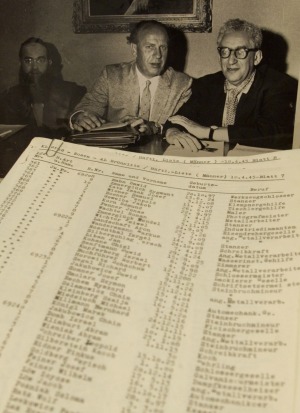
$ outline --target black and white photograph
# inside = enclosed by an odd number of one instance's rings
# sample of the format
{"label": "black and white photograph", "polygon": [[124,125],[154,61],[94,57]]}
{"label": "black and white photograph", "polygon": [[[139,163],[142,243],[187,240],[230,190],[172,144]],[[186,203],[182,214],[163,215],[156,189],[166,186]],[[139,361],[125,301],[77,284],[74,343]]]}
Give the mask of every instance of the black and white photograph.
{"label": "black and white photograph", "polygon": [[298,84],[300,76],[300,0],[21,0],[1,0],[0,11],[0,413],[300,413],[300,218],[300,97]]}

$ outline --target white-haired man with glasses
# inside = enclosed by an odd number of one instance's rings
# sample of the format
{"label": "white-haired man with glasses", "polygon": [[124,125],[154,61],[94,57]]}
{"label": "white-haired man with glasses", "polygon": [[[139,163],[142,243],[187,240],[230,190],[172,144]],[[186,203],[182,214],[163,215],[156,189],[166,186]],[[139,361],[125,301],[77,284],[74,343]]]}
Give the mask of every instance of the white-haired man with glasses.
{"label": "white-haired man with glasses", "polygon": [[278,72],[264,64],[261,64],[263,58],[261,49],[262,41],[262,32],[257,26],[244,20],[236,19],[231,19],[222,26],[218,34],[217,43],[221,71],[195,80],[192,87],[192,97],[180,109],[175,116],[170,117],[165,129],[166,139],[171,144],[197,151],[202,147],[198,139],[206,139],[246,145],[282,149],[288,149],[292,145],[297,84],[288,75]]}

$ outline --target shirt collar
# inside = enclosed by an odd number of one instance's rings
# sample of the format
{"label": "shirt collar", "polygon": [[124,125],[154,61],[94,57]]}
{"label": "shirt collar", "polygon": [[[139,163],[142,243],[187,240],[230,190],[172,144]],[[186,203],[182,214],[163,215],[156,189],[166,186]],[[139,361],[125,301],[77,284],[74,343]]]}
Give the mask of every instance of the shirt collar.
{"label": "shirt collar", "polygon": [[224,92],[227,93],[227,91],[232,90],[236,90],[238,94],[241,93],[247,94],[252,85],[253,84],[256,72],[255,69],[250,76],[242,82],[242,84],[235,86],[231,84],[226,80],[225,79],[224,88]]}
{"label": "shirt collar", "polygon": [[156,87],[158,84],[159,80],[161,77],[160,75],[153,77],[149,79],[144,76],[140,71],[136,64],[136,71],[138,79],[140,89],[142,90],[145,86],[147,80],[150,80],[151,84],[151,87]]}

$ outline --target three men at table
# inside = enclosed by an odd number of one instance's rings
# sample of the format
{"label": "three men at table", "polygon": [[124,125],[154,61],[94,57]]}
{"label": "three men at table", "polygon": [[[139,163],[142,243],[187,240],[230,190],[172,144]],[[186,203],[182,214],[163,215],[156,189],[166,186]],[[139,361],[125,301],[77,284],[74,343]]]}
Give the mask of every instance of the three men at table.
{"label": "three men at table", "polygon": [[258,27],[246,21],[238,19],[233,19],[226,22],[220,29],[217,41],[221,71],[216,73],[205,76],[193,81],[191,99],[181,107],[176,116],[171,117],[166,127],[166,138],[168,143],[196,151],[201,148],[198,139],[210,139],[253,146],[283,149],[290,148],[292,144],[296,96],[296,86],[290,77],[276,71],[265,65],[260,65],[262,58],[261,46],[262,42],[262,32]]}
{"label": "three men at table", "polygon": [[75,110],[77,111],[71,118],[71,124],[76,131],[89,130],[99,126],[106,121],[118,122],[125,121],[137,127],[141,133],[152,134],[157,133],[170,116],[175,113],[191,96],[190,88],[192,79],[184,73],[178,72],[170,67],[166,67],[169,40],[168,33],[165,26],[159,22],[150,20],[138,23],[133,30],[128,38],[134,59],[130,62],[110,65],[106,66],[90,91],[84,97]]}
{"label": "three men at table", "polygon": [[[144,20],[137,24],[128,37],[134,59],[130,62],[110,65],[106,66],[92,88],[83,98],[75,109],[70,121],[72,128],[78,131],[89,130],[99,126],[106,121],[124,121],[138,128],[140,132],[151,135],[160,132],[165,123],[166,138],[169,143],[181,147],[189,147],[193,152],[201,148],[198,139],[211,139],[232,143],[283,149],[288,148],[292,145],[296,94],[296,88],[290,77],[261,64],[262,58],[261,46],[262,42],[262,32],[258,27],[244,20],[232,19],[225,23],[220,29],[217,41],[221,71],[194,80],[191,88],[192,79],[185,74],[166,66],[169,40],[167,29],[163,24],[153,20]],[[38,126],[46,126],[51,132],[59,127],[59,120],[65,120],[69,113],[82,96],[84,89],[71,82],[66,82],[55,79],[51,75],[51,61],[46,44],[41,39],[31,38],[22,44],[20,50],[20,83],[5,94],[4,105],[1,111],[3,123],[34,123]]]}

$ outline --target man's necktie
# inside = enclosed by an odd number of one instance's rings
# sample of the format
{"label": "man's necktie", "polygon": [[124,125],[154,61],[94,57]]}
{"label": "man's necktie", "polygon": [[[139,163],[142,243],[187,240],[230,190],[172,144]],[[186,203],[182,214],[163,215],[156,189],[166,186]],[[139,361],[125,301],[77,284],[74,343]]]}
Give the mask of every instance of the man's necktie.
{"label": "man's necktie", "polygon": [[225,124],[224,126],[233,125],[234,125],[236,112],[237,107],[238,103],[238,96],[240,92],[241,91],[237,88],[233,88],[231,89],[227,88],[227,98],[226,102],[227,108],[227,114]]}
{"label": "man's necktie", "polygon": [[236,112],[239,100],[238,101],[238,97],[243,91],[250,82],[253,82],[255,73],[254,71],[251,76],[245,80],[238,86],[234,86],[230,84],[226,79],[225,83],[224,90],[227,95],[226,101],[225,106],[226,104],[226,117],[224,121],[222,126],[234,125],[235,121]]}
{"label": "man's necktie", "polygon": [[140,105],[140,116],[145,120],[149,120],[150,116],[151,101],[150,84],[151,84],[150,80],[146,80],[146,85],[142,93]]}

